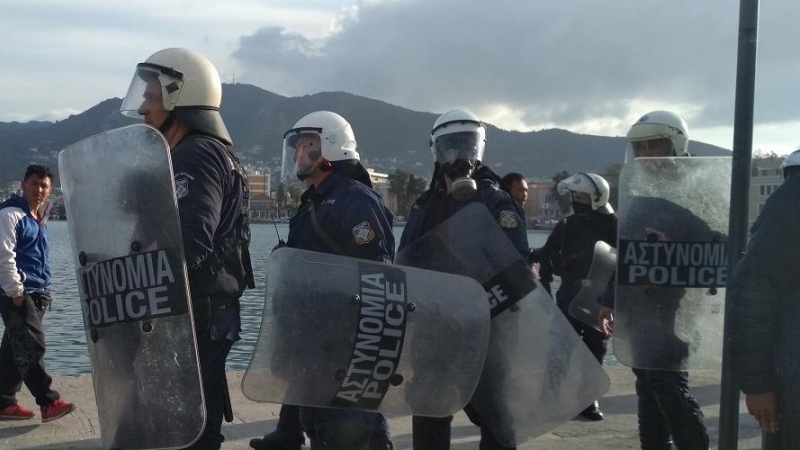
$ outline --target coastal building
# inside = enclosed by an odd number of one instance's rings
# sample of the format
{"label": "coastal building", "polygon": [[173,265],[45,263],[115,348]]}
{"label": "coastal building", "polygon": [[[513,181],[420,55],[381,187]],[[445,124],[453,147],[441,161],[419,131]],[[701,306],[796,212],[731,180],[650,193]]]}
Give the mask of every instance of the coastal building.
{"label": "coastal building", "polygon": [[528,198],[524,206],[524,210],[529,224],[539,224],[555,220],[561,215],[558,205],[557,198],[557,194],[554,181],[550,178],[540,177],[526,177],[529,189],[528,194]]}
{"label": "coastal building", "polygon": [[748,221],[750,227],[753,224],[760,213],[767,199],[784,181],[780,165],[785,157],[782,156],[771,156],[763,158],[754,158],[752,162],[751,171],[751,178],[749,194],[749,204]]}
{"label": "coastal building", "polygon": [[397,200],[395,195],[390,192],[389,175],[375,171],[376,170],[368,167],[367,171],[373,184],[373,189],[381,195],[388,208],[392,211],[397,211]]}

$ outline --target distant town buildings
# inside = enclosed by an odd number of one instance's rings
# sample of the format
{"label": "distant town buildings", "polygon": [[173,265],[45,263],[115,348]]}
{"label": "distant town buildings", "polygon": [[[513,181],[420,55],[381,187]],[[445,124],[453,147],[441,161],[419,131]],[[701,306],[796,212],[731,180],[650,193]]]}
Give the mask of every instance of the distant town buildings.
{"label": "distant town buildings", "polygon": [[552,178],[536,177],[526,177],[529,189],[528,194],[528,198],[523,208],[525,212],[529,225],[539,224],[554,220],[561,216],[557,200],[556,185]]}
{"label": "distant town buildings", "polygon": [[749,195],[749,227],[753,224],[763,208],[764,204],[769,196],[783,183],[783,175],[779,166],[785,157],[779,156],[770,156],[765,158],[758,158],[754,159],[751,167],[751,177]]}

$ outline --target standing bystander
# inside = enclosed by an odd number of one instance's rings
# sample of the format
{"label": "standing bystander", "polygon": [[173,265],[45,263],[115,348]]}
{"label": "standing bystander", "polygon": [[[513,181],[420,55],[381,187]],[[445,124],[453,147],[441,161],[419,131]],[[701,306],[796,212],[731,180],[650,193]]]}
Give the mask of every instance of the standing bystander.
{"label": "standing bystander", "polygon": [[42,422],[53,421],[69,413],[74,409],[74,405],[63,401],[58,392],[51,389],[52,379],[46,372],[44,363],[45,341],[42,319],[52,300],[50,294],[51,273],[49,263],[49,241],[46,222],[49,211],[47,201],[52,189],[53,175],[49,168],[39,165],[32,165],[27,168],[22,184],[21,195],[15,194],[0,205],[0,286],[2,290],[0,298],[0,312],[5,326],[0,353],[0,420],[25,420],[34,417],[35,413],[19,404],[16,397],[23,381],[41,408]]}

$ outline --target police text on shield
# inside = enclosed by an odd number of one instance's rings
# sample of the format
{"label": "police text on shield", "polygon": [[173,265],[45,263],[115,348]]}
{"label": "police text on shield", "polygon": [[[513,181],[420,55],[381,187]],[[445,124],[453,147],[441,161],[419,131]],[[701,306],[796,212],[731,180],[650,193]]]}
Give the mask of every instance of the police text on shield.
{"label": "police text on shield", "polygon": [[342,382],[330,406],[339,407],[354,407],[366,409],[377,409],[389,389],[392,377],[396,372],[402,351],[407,319],[406,312],[407,289],[404,271],[387,266],[359,263],[360,305],[355,343],[350,361]]}
{"label": "police text on shield", "polygon": [[672,287],[724,287],[727,279],[727,247],[725,242],[656,242],[619,240],[618,283],[625,285],[652,285]]}
{"label": "police text on shield", "polygon": [[78,269],[78,274],[82,287],[82,308],[88,326],[103,327],[124,322],[134,322],[146,319],[183,313],[187,312],[185,288],[180,252],[176,249],[162,249],[98,262],[87,268]]}

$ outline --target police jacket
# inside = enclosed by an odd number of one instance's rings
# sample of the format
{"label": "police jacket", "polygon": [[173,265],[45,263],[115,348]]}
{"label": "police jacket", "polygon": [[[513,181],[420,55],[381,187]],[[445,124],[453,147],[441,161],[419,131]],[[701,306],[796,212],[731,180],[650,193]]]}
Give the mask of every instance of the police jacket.
{"label": "police jacket", "polygon": [[800,245],[800,177],[795,176],[787,181],[768,198],[761,213],[751,229],[751,236],[745,253],[728,279],[727,292],[731,366],[737,384],[746,394],[759,394],[777,390],[783,413],[795,420],[800,420],[800,328],[800,257],[797,251]]}
{"label": "police jacket", "polygon": [[45,224],[47,217],[45,216],[40,224],[31,213],[28,201],[15,193],[12,197],[0,204],[0,288],[3,294],[9,297],[16,297],[21,295],[25,292],[48,292],[51,282],[51,275],[49,261],[49,241],[48,232]]}
{"label": "police jacket", "polygon": [[200,134],[190,134],[179,142],[171,151],[176,193],[191,293],[194,298],[211,296],[213,305],[215,299],[235,299],[240,297],[247,286],[253,287],[249,256],[250,229],[248,216],[249,202],[249,191],[245,174],[229,145],[213,137]]}
{"label": "police jacket", "polygon": [[571,215],[559,221],[551,233],[543,247],[533,250],[531,258],[534,262],[539,262],[546,269],[566,280],[581,280],[587,277],[594,255],[594,246],[599,241],[603,241],[614,247],[616,246],[617,230],[617,219],[616,214],[603,214],[596,211]]}
{"label": "police jacket", "polygon": [[[440,179],[434,183],[432,187],[418,198],[411,209],[408,220],[402,235],[399,250],[403,249],[472,202],[478,202],[484,204],[494,216],[500,226],[522,256],[527,257],[529,251],[528,247],[527,234],[519,205],[504,191],[498,188],[494,180],[484,179],[479,180],[477,184],[477,194],[471,201],[458,201],[448,194],[444,180]],[[481,239],[478,235],[474,239]]]}
{"label": "police jacket", "polygon": [[[385,205],[380,195],[363,183],[337,172],[332,172],[317,186],[313,186],[306,190],[301,197],[301,205],[297,212],[290,220],[290,229],[287,243],[288,247],[378,261],[390,261],[394,258],[395,242],[392,232],[393,215]],[[315,229],[312,208],[313,212],[322,234]]]}

